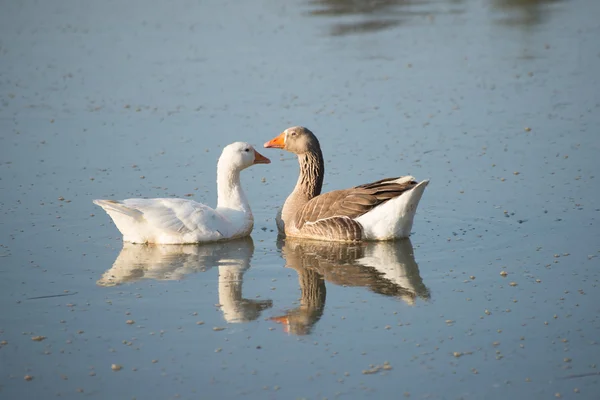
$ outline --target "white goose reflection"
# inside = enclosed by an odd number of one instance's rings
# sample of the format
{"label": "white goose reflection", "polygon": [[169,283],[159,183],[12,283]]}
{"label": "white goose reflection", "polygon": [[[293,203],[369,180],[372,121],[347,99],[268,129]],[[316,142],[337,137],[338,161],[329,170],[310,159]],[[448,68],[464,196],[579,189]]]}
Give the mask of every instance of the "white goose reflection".
{"label": "white goose reflection", "polygon": [[393,242],[344,243],[311,241],[287,238],[284,243],[281,238],[278,243],[287,267],[297,271],[301,292],[300,306],[289,311],[284,315],[270,319],[282,324],[286,332],[301,335],[309,334],[323,314],[326,298],[326,290],[325,281],[344,286],[365,287],[376,293],[400,299],[412,306],[418,297],[428,301],[430,293],[420,277],[418,266],[415,261],[412,244],[409,239]]}
{"label": "white goose reflection", "polygon": [[254,252],[254,246],[251,236],[237,240],[198,245],[147,245],[133,244],[125,242],[120,253],[110,269],[105,272],[97,282],[98,285],[106,287],[135,282],[143,279],[166,280],[181,280],[188,274],[206,271],[213,267],[218,267],[219,275],[218,286],[219,300],[225,321],[232,323],[248,322],[257,319],[262,311],[272,306],[272,300],[255,300],[243,298],[242,293],[243,278],[244,274],[250,266],[250,262]]}

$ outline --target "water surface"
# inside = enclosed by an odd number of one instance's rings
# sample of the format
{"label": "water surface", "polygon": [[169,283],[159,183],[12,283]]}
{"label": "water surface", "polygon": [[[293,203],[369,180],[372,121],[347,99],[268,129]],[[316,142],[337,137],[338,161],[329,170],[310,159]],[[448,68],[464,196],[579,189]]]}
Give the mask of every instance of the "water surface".
{"label": "water surface", "polygon": [[[593,0],[313,1],[102,2],[52,1],[1,2],[0,20],[0,304],[0,394],[2,398],[280,398],[342,398],[493,399],[598,398],[600,378],[599,211],[600,42],[599,5]],[[177,196],[216,205],[216,162],[223,146],[240,139],[260,146],[290,125],[306,125],[318,135],[326,160],[325,190],[341,189],[390,176],[410,174],[431,180],[419,207],[410,241],[348,245],[277,240],[273,216],[297,180],[297,162],[289,153],[263,150],[273,163],[244,170],[241,178],[257,221],[251,239],[201,246],[126,246],[111,220],[92,199]]]}

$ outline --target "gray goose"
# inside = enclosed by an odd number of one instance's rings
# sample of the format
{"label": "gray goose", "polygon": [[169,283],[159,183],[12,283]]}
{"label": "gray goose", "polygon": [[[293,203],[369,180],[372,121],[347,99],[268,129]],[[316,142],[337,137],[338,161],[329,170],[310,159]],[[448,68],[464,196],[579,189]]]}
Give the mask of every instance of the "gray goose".
{"label": "gray goose", "polygon": [[285,332],[300,335],[310,334],[314,326],[323,317],[327,295],[325,282],[346,287],[363,287],[375,293],[399,299],[413,306],[417,299],[429,300],[431,296],[420,275],[419,268],[415,260],[414,251],[410,239],[405,239],[394,242],[370,242],[348,243],[292,238],[278,238],[277,245],[285,262],[285,267],[296,270],[301,291],[299,307],[289,310],[283,315],[270,318],[271,320],[282,324]]}
{"label": "gray goose", "polygon": [[418,182],[411,176],[388,178],[346,189],[321,194],[324,172],[324,163],[319,141],[309,129],[301,126],[295,126],[287,129],[278,136],[263,145],[267,148],[278,148],[297,154],[300,167],[300,173],[296,186],[285,202],[276,219],[279,233],[291,237],[299,237],[331,241],[352,242],[367,240],[391,240],[408,237],[411,231],[414,217],[419,202],[429,180]]}

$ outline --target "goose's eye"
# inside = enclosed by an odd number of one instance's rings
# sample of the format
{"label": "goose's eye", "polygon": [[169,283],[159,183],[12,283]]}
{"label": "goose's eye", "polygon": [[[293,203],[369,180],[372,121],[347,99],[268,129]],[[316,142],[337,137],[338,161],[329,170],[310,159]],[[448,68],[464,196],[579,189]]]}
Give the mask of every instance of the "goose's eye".
{"label": "goose's eye", "polygon": [[248,152],[250,151],[249,148],[247,148],[243,151]]}
{"label": "goose's eye", "polygon": [[291,136],[296,136],[296,132],[294,130],[292,133],[291,131]]}

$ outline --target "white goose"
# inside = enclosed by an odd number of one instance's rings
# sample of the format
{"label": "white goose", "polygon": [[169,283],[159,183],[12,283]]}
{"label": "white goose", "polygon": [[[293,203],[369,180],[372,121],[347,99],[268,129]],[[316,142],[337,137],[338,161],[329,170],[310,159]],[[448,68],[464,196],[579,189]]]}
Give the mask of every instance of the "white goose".
{"label": "white goose", "polygon": [[254,219],[240,182],[240,171],[255,164],[267,164],[271,161],[259,153],[249,143],[237,142],[225,147],[219,159],[217,169],[217,180],[218,200],[216,210],[192,200],[168,198],[142,199],[127,199],[122,201],[106,200],[93,200],[107,212],[123,235],[123,241],[135,243],[180,244],[211,242],[248,236],[253,229]]}
{"label": "white goose", "polygon": [[[254,244],[250,235],[236,240],[207,243],[199,245],[158,245],[154,244],[142,245],[127,243],[123,243],[123,247],[111,268],[107,270],[97,282],[97,286],[110,287],[137,282],[144,279],[150,279],[158,281],[177,280],[185,279],[191,274],[208,271],[213,267],[218,269],[218,302],[224,318],[228,323],[243,323],[255,320],[261,315],[262,311],[272,307],[272,299],[248,299],[243,296],[243,279],[246,272],[251,266],[251,260],[254,253]],[[211,273],[203,279],[213,281],[215,276]]]}
{"label": "white goose", "polygon": [[411,176],[388,178],[347,189],[320,194],[324,176],[324,163],[319,142],[313,133],[305,127],[298,126],[287,129],[277,137],[264,144],[265,148],[279,148],[297,154],[300,166],[300,173],[296,186],[285,202],[276,220],[279,232],[287,236],[346,242],[353,242],[365,240],[390,240],[409,237],[418,204],[429,180],[418,182]]}

